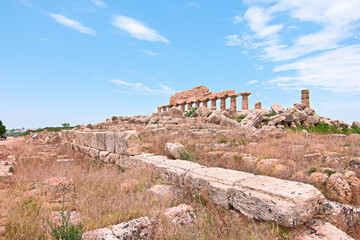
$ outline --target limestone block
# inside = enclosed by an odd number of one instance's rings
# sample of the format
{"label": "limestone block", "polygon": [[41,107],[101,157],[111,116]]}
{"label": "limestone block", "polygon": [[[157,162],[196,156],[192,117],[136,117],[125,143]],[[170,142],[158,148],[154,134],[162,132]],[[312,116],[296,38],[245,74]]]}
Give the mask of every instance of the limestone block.
{"label": "limestone block", "polygon": [[92,132],[91,133],[87,133],[89,136],[90,141],[90,145],[89,147],[97,149],[97,138],[96,134],[98,133]]}
{"label": "limestone block", "polygon": [[278,103],[274,103],[276,104],[271,105],[271,108],[275,113],[280,114],[285,112],[285,109]]}
{"label": "limestone block", "polygon": [[105,139],[106,133],[104,132],[97,132],[99,133],[95,133],[96,137],[96,144],[95,148],[97,148],[99,150],[104,151],[106,150]]}
{"label": "limestone block", "polygon": [[257,111],[255,112],[251,112],[241,121],[241,125],[243,125],[247,127],[257,127],[261,122],[263,115],[261,111]]}
{"label": "limestone block", "polygon": [[296,240],[308,240],[312,239],[325,240],[355,240],[349,236],[344,232],[327,222],[322,221],[318,219],[313,219],[307,223],[299,229],[298,230],[299,234],[297,234]]}
{"label": "limestone block", "polygon": [[178,108],[172,107],[174,108],[170,108],[169,113],[172,118],[182,118],[183,114],[183,112]]}
{"label": "limestone block", "polygon": [[221,115],[220,111],[216,110],[212,112],[208,118],[208,120],[210,123],[219,124],[221,119]]}
{"label": "limestone block", "polygon": [[93,158],[99,158],[100,151],[94,148],[90,148],[89,152],[87,153]]}
{"label": "limestone block", "polygon": [[346,180],[345,176],[339,173],[336,173],[331,175],[327,181],[326,188],[327,197],[331,200],[339,201],[344,203],[348,203],[351,201],[352,197],[352,191],[350,186]]}
{"label": "limestone block", "polygon": [[254,176],[256,177],[247,178],[235,184],[229,191],[231,202],[234,208],[238,210],[245,215],[254,218],[267,221],[276,221],[279,225],[287,227],[293,227],[297,225],[302,224],[310,220],[319,209],[324,200],[324,196],[314,187],[310,185],[297,182],[288,181],[265,176]]}
{"label": "limestone block", "polygon": [[222,114],[221,113],[220,124],[222,126],[228,128],[234,129],[238,129],[242,128],[242,125],[238,122],[237,121],[227,117]]}
{"label": "limestone block", "polygon": [[204,106],[202,106],[198,108],[191,116],[192,117],[208,117],[212,112],[212,110],[211,109]]}
{"label": "limestone block", "polygon": [[181,157],[182,153],[186,152],[186,151],[183,145],[179,143],[175,143],[167,142],[164,149],[166,153],[167,156],[174,159],[181,159]]}
{"label": "limestone block", "polygon": [[115,151],[117,154],[126,155],[135,155],[140,153],[139,148],[140,143],[137,132],[133,130],[130,131],[118,132],[115,135]]}
{"label": "limestone block", "polygon": [[115,237],[112,232],[109,228],[101,228],[103,229],[99,229],[87,232],[83,234],[83,239],[86,240],[117,240],[119,239]]}
{"label": "limestone block", "polygon": [[113,233],[117,238],[118,239],[152,239],[151,236],[153,231],[153,227],[154,227],[157,221],[154,219],[146,217],[143,217],[136,219],[126,222],[121,223],[117,225],[112,226],[111,229]]}
{"label": "limestone block", "polygon": [[115,133],[111,132],[106,132],[105,135],[105,139],[106,151],[113,153],[115,152]]}
{"label": "limestone block", "polygon": [[312,125],[316,125],[320,123],[320,117],[316,115],[314,116],[308,116],[307,118],[307,122]]}
{"label": "limestone block", "polygon": [[304,111],[307,106],[305,104],[301,103],[294,103],[294,107],[302,111],[303,109]]}
{"label": "limestone block", "polygon": [[99,154],[99,158],[102,162],[106,162],[107,157],[109,154],[109,152],[105,151],[101,151]]}
{"label": "limestone block", "polygon": [[208,195],[211,201],[227,209],[229,208],[228,191],[235,183],[242,180],[246,178],[253,177],[254,175],[250,173],[236,171],[227,169],[219,168],[197,168],[190,171],[185,177],[185,184],[190,185],[204,195]]}
{"label": "limestone block", "polygon": [[352,123],[352,127],[355,127],[360,128],[360,122],[359,121],[355,121]]}

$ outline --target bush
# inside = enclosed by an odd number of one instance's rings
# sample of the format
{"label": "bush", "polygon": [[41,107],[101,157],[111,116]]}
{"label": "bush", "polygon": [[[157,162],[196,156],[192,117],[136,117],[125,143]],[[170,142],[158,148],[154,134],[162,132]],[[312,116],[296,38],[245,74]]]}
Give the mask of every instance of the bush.
{"label": "bush", "polygon": [[311,174],[316,172],[317,170],[317,169],[313,167],[314,168],[310,168],[308,173],[309,173],[310,176]]}
{"label": "bush", "polygon": [[51,235],[54,239],[59,240],[81,240],[82,238],[83,233],[84,233],[82,224],[80,223],[75,225],[70,222],[70,212],[66,212],[62,211],[61,214],[61,219],[59,224],[53,223],[51,223]]}
{"label": "bush", "polygon": [[265,117],[271,117],[277,115],[277,113],[275,112],[272,112],[270,113],[262,115]]}
{"label": "bush", "polygon": [[221,143],[227,143],[228,141],[226,138],[222,137],[221,137],[218,142]]}
{"label": "bush", "polygon": [[180,153],[180,159],[183,160],[190,160],[190,154],[188,152],[184,151],[178,153]]}
{"label": "bush", "polygon": [[6,128],[3,124],[1,120],[0,121],[0,135],[2,135],[6,132]]}
{"label": "bush", "polygon": [[190,109],[186,114],[186,117],[191,117],[191,115],[199,108],[194,108]]}
{"label": "bush", "polygon": [[247,116],[245,115],[240,115],[236,118],[239,120],[241,120],[245,118]]}
{"label": "bush", "polygon": [[331,175],[336,173],[337,172],[327,169],[324,171],[330,178]]}

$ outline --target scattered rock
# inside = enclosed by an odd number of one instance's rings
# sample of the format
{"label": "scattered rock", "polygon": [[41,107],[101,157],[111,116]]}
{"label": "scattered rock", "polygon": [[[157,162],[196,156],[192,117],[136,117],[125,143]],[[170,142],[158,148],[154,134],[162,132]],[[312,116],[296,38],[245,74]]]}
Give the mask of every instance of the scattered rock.
{"label": "scattered rock", "polygon": [[181,159],[181,154],[185,152],[187,152],[186,151],[183,145],[179,143],[175,143],[167,142],[165,145],[165,151],[167,156],[174,159]]}
{"label": "scattered rock", "polygon": [[112,226],[111,229],[113,233],[114,236],[118,239],[136,240],[137,239],[152,239],[152,237],[155,224],[156,226],[157,220],[155,219],[146,217],[142,217],[137,219],[136,219],[116,225]]}
{"label": "scattered rock", "polygon": [[271,104],[271,108],[273,111],[274,112],[278,114],[284,113],[285,111],[285,110],[280,104],[276,103],[272,105]]}
{"label": "scattered rock", "polygon": [[155,185],[151,187],[148,191],[154,194],[164,197],[169,196],[172,192],[172,187],[168,185]]}
{"label": "scattered rock", "polygon": [[208,120],[210,123],[219,124],[221,119],[221,115],[220,111],[216,110],[214,111],[212,111],[212,112],[208,118]]}
{"label": "scattered rock", "polygon": [[190,205],[182,204],[178,205],[178,206],[166,209],[161,213],[170,220],[172,224],[179,224],[184,225],[192,223],[193,221],[196,217],[194,210]]}
{"label": "scattered rock", "polygon": [[117,240],[119,239],[115,237],[112,232],[109,228],[101,228],[103,229],[99,229],[87,232],[83,234],[83,239],[86,240]]}
{"label": "scattered rock", "polygon": [[336,173],[331,175],[327,181],[326,187],[326,191],[327,197],[331,200],[333,200],[345,203],[349,203],[352,199],[352,193],[351,188],[343,175],[339,173]]}

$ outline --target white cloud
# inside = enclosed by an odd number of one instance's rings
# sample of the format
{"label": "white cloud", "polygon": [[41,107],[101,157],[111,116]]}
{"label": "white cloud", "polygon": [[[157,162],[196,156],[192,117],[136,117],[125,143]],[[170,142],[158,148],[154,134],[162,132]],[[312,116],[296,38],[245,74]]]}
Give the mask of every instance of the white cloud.
{"label": "white cloud", "polygon": [[253,32],[255,32],[257,36],[261,38],[273,35],[278,33],[283,27],[284,26],[280,24],[267,26],[267,23],[271,20],[271,16],[262,8],[256,6],[254,7],[250,7],[246,12],[244,17],[248,22],[249,27],[251,28]]}
{"label": "white cloud", "polygon": [[160,57],[161,55],[157,53],[150,50],[144,50],[146,49],[143,50],[141,51],[151,56],[155,56]]}
{"label": "white cloud", "polygon": [[59,14],[49,13],[49,17],[50,16],[57,21],[57,22],[70,28],[78,31],[85,34],[90,35],[96,35],[96,31],[92,29],[85,27],[79,22]]}
{"label": "white cloud", "polygon": [[242,41],[241,43],[241,39],[239,39],[239,35],[235,34],[227,36],[224,38],[226,39],[225,44],[228,46],[234,46],[241,45]]}
{"label": "white cloud", "polygon": [[126,91],[131,94],[136,93],[142,95],[157,95],[162,94],[171,95],[178,91],[176,91],[165,85],[161,84],[159,84],[160,89],[153,89],[147,86],[142,83],[132,83],[117,79],[112,79],[109,81],[118,85]]}
{"label": "white cloud", "polygon": [[158,41],[160,42],[169,43],[169,41],[155,30],[146,26],[145,24],[135,19],[129,17],[117,15],[115,15],[113,19],[112,24],[116,27],[127,32],[133,37],[142,40],[152,41],[154,42]]}
{"label": "white cloud", "polygon": [[317,87],[335,92],[344,92],[356,94],[360,94],[360,44],[347,46],[328,51],[319,55],[299,60],[292,63],[277,66],[274,70],[274,72],[281,72],[294,71],[297,73],[290,75],[273,78],[269,83],[274,84],[280,87],[295,88],[307,86],[308,87]]}
{"label": "white cloud", "polygon": [[193,2],[189,2],[187,3],[188,7],[192,7],[199,8],[200,7],[199,3]]}
{"label": "white cloud", "polygon": [[44,41],[48,41],[48,39],[47,38],[43,38],[40,40]]}
{"label": "white cloud", "polygon": [[96,6],[101,7],[106,7],[106,3],[100,0],[91,0]]}
{"label": "white cloud", "polygon": [[233,23],[236,24],[243,22],[243,18],[242,17],[237,15],[237,17],[236,15],[233,19]]}
{"label": "white cloud", "polygon": [[257,71],[260,71],[264,69],[264,66],[262,65],[255,65]]}
{"label": "white cloud", "polygon": [[20,0],[20,3],[25,6],[30,7],[33,5],[31,4],[26,0]]}
{"label": "white cloud", "polygon": [[249,85],[258,83],[258,80],[252,80],[248,82],[245,84]]}

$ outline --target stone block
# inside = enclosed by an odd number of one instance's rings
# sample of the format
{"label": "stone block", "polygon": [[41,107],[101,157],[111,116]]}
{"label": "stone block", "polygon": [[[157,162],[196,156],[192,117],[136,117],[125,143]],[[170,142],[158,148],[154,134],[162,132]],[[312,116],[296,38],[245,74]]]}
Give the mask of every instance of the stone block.
{"label": "stone block", "polygon": [[285,111],[285,109],[278,103],[276,103],[272,105],[271,106],[272,111],[278,114],[284,113]]}
{"label": "stone block", "polygon": [[111,132],[106,132],[105,135],[105,141],[106,151],[113,153],[115,152],[115,133]]}
{"label": "stone block", "polygon": [[135,155],[140,153],[139,147],[140,143],[137,132],[132,130],[132,131],[117,132],[115,135],[115,153],[123,155]]}

